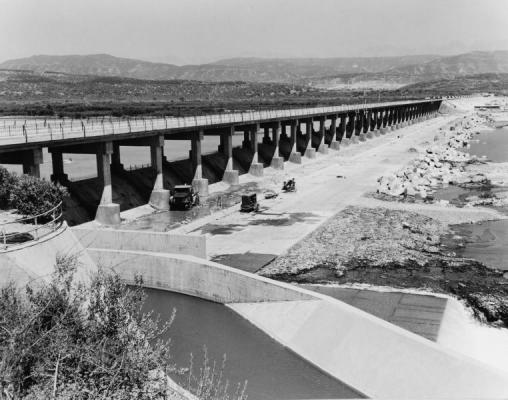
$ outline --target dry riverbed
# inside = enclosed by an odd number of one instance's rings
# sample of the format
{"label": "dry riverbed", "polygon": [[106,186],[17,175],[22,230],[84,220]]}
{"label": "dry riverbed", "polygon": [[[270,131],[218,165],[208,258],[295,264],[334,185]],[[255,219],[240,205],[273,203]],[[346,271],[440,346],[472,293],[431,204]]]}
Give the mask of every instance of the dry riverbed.
{"label": "dry riverbed", "polygon": [[[387,207],[369,207],[349,206],[257,273],[271,278],[298,283],[330,283],[349,284],[358,283],[392,287],[422,289],[434,292],[452,294],[465,301],[480,320],[508,326],[508,276],[473,259],[458,257],[454,250],[463,245],[464,238],[457,237],[448,225],[454,223],[453,218],[433,218],[417,212],[418,202],[426,206],[440,208],[438,215],[449,210],[458,211],[455,205],[435,198],[435,193],[449,184],[463,189],[478,188],[483,194],[467,197],[459,207],[495,206],[504,207],[508,202],[504,192],[488,190],[508,182],[508,168],[504,165],[493,165],[458,151],[474,138],[479,129],[483,129],[483,123],[477,116],[468,118],[444,132],[437,132],[434,143],[410,150],[420,154],[414,162],[393,175],[380,177],[377,193],[367,195],[387,201]],[[414,204],[413,211],[393,206],[394,202]]]}
{"label": "dry riverbed", "polygon": [[491,269],[475,260],[457,257],[449,248],[442,245],[442,237],[451,232],[446,224],[414,212],[381,208],[348,207],[293,247],[288,252],[260,271],[261,275],[280,280],[299,283],[361,283],[398,288],[413,288],[424,289],[439,293],[453,294],[465,300],[473,309],[479,318],[491,322],[501,321],[508,325],[508,280],[503,276],[503,272]]}

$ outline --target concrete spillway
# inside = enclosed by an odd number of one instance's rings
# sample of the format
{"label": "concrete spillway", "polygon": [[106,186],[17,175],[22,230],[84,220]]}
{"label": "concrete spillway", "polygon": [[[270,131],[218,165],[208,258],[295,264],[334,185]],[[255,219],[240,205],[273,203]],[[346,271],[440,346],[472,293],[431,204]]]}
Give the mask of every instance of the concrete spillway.
{"label": "concrete spillway", "polygon": [[[438,398],[456,399],[469,398],[505,398],[508,391],[508,377],[490,367],[330,297],[298,288],[205,260],[191,254],[204,254],[200,237],[147,232],[143,233],[105,230],[95,234],[87,229],[78,232],[84,246],[96,246],[84,249],[70,229],[64,229],[42,242],[35,242],[0,255],[4,278],[30,265],[35,278],[44,279],[51,271],[58,253],[76,249],[89,268],[94,268],[95,264],[113,268],[128,282],[133,282],[136,274],[142,274],[147,287],[181,293],[223,304],[273,339],[315,367],[360,395],[376,398],[411,398],[415,399]],[[153,251],[135,250],[142,242]]]}
{"label": "concrete spillway", "polygon": [[508,378],[490,367],[439,345],[332,298],[190,256],[130,251],[90,249],[91,256],[107,265],[112,265],[128,281],[132,281],[135,274],[142,271],[147,286],[192,295],[226,304],[234,311],[301,357],[342,382],[369,397],[378,398],[412,398],[416,399],[437,398],[504,398],[508,390]]}

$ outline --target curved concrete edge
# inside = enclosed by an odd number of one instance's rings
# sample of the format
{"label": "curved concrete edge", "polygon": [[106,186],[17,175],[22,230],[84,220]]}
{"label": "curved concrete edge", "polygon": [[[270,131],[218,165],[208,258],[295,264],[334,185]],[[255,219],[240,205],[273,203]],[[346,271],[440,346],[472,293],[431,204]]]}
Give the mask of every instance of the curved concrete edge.
{"label": "curved concrete edge", "polygon": [[16,286],[20,287],[24,285],[41,279],[48,280],[53,272],[56,261],[59,256],[76,256],[77,266],[75,277],[77,281],[84,281],[88,280],[90,272],[96,270],[96,265],[92,259],[68,226],[64,221],[61,227],[51,234],[37,241],[31,241],[19,246],[4,252],[0,252],[0,284],[3,285],[10,282],[15,282]]}
{"label": "curved concrete edge", "polygon": [[133,283],[135,276],[139,274],[143,276],[144,286],[181,293],[220,303],[279,301],[299,300],[312,298],[312,294],[295,291],[291,285],[274,285],[272,279],[257,277],[253,279],[254,275],[246,272],[192,256],[175,254],[140,251],[116,250],[89,248],[89,254],[99,266],[114,269],[127,283]]}
{"label": "curved concrete edge", "polygon": [[97,263],[111,267],[127,281],[132,282],[136,273],[142,273],[147,287],[173,291],[223,303],[282,344],[312,364],[366,395],[374,398],[449,399],[505,398],[508,391],[508,378],[486,365],[462,355],[330,297],[191,256],[153,253],[147,252],[91,249],[90,253]]}

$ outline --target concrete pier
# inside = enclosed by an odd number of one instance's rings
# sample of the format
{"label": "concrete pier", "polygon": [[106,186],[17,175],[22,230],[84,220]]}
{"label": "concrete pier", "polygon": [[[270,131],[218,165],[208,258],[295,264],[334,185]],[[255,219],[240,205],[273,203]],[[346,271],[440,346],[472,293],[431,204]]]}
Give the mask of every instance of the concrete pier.
{"label": "concrete pier", "polygon": [[192,167],[194,175],[193,177],[192,184],[194,191],[198,193],[200,197],[206,197],[209,195],[208,186],[208,179],[203,177],[202,166],[202,158],[201,143],[203,139],[203,130],[199,130],[199,131],[195,133],[191,140],[191,146],[190,155]]}
{"label": "concrete pier", "polygon": [[150,147],[151,161],[151,165],[156,174],[154,185],[150,197],[149,204],[153,207],[160,210],[169,210],[170,191],[163,188],[163,177],[162,162],[164,143],[164,135],[158,135],[153,138]]}
{"label": "concrete pier", "polygon": [[51,155],[52,161],[52,170],[53,172],[50,177],[51,181],[57,183],[64,185],[68,182],[68,176],[64,173],[63,155],[61,151],[57,149],[50,148],[49,151]]}
{"label": "concrete pier", "polygon": [[275,149],[271,162],[270,167],[271,167],[278,170],[283,170],[284,168],[284,160],[280,155],[279,144],[281,132],[281,122],[279,121],[272,130],[273,132],[273,136],[272,141],[274,145],[275,143]]}
{"label": "concrete pier", "polygon": [[312,118],[311,120],[306,121],[306,134],[308,139],[306,151],[305,149],[305,157],[308,158],[312,159],[316,157],[316,151],[312,146],[313,123],[313,122]]}
{"label": "concrete pier", "polygon": [[112,142],[106,142],[98,145],[96,155],[98,176],[103,184],[103,190],[99,206],[98,206],[95,219],[98,223],[105,225],[117,225],[121,223],[120,214],[120,205],[113,202],[112,191],[111,172],[110,167],[111,159],[111,155],[113,152],[113,146]]}
{"label": "concrete pier", "polygon": [[250,137],[249,141],[251,150],[253,152],[253,156],[251,164],[248,172],[252,175],[260,177],[263,176],[264,167],[262,163],[259,162],[258,145],[258,134],[260,130],[259,125],[260,124],[256,124],[251,127],[249,133]]}
{"label": "concrete pier", "polygon": [[331,119],[331,125],[330,129],[332,134],[332,138],[330,143],[329,148],[338,151],[340,148],[340,143],[338,139],[337,140],[338,135],[337,120],[337,115],[333,115]]}
{"label": "concrete pier", "polygon": [[325,127],[326,117],[321,117],[319,120],[319,144],[317,150],[319,153],[323,154],[327,154],[328,152],[328,147],[325,143]]}
{"label": "concrete pier", "polygon": [[291,152],[289,156],[289,161],[297,164],[301,164],[302,160],[301,153],[297,151],[297,129],[299,125],[299,122],[300,121],[296,120],[291,122],[290,129],[290,134]]}
{"label": "concrete pier", "polygon": [[227,161],[226,168],[223,175],[223,182],[227,183],[232,186],[237,186],[239,183],[239,178],[238,171],[233,169],[232,137],[235,130],[234,126],[229,128],[220,136],[223,143],[222,148],[223,153],[226,157]]}

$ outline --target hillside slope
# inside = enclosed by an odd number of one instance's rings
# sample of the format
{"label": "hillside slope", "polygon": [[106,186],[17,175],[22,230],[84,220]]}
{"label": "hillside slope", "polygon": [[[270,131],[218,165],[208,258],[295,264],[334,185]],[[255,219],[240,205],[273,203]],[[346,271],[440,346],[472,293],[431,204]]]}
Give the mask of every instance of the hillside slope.
{"label": "hillside slope", "polygon": [[417,83],[401,87],[398,92],[402,95],[416,96],[455,95],[459,95],[475,93],[494,93],[504,95],[508,95],[508,73],[500,73],[498,74],[491,73],[487,74],[481,74],[461,76],[449,79],[441,79]]}
{"label": "hillside slope", "polygon": [[436,59],[422,64],[416,64],[398,68],[388,71],[392,74],[411,77],[419,81],[453,78],[460,76],[473,75],[491,73],[508,73],[508,51],[503,51],[485,52],[477,51],[474,52]]}
{"label": "hillside slope", "polygon": [[428,55],[416,56],[359,58],[324,58],[274,59],[243,58],[224,60],[209,64],[179,66],[168,64],[147,62],[133,59],[121,58],[105,54],[95,55],[76,55],[58,56],[40,55],[3,62],[0,67],[4,69],[30,70],[40,73],[51,71],[62,73],[84,75],[116,76],[130,78],[154,80],[182,79],[189,80],[214,81],[287,82],[300,81],[311,78],[348,73],[374,73],[415,64],[419,64],[434,60],[437,56]]}

